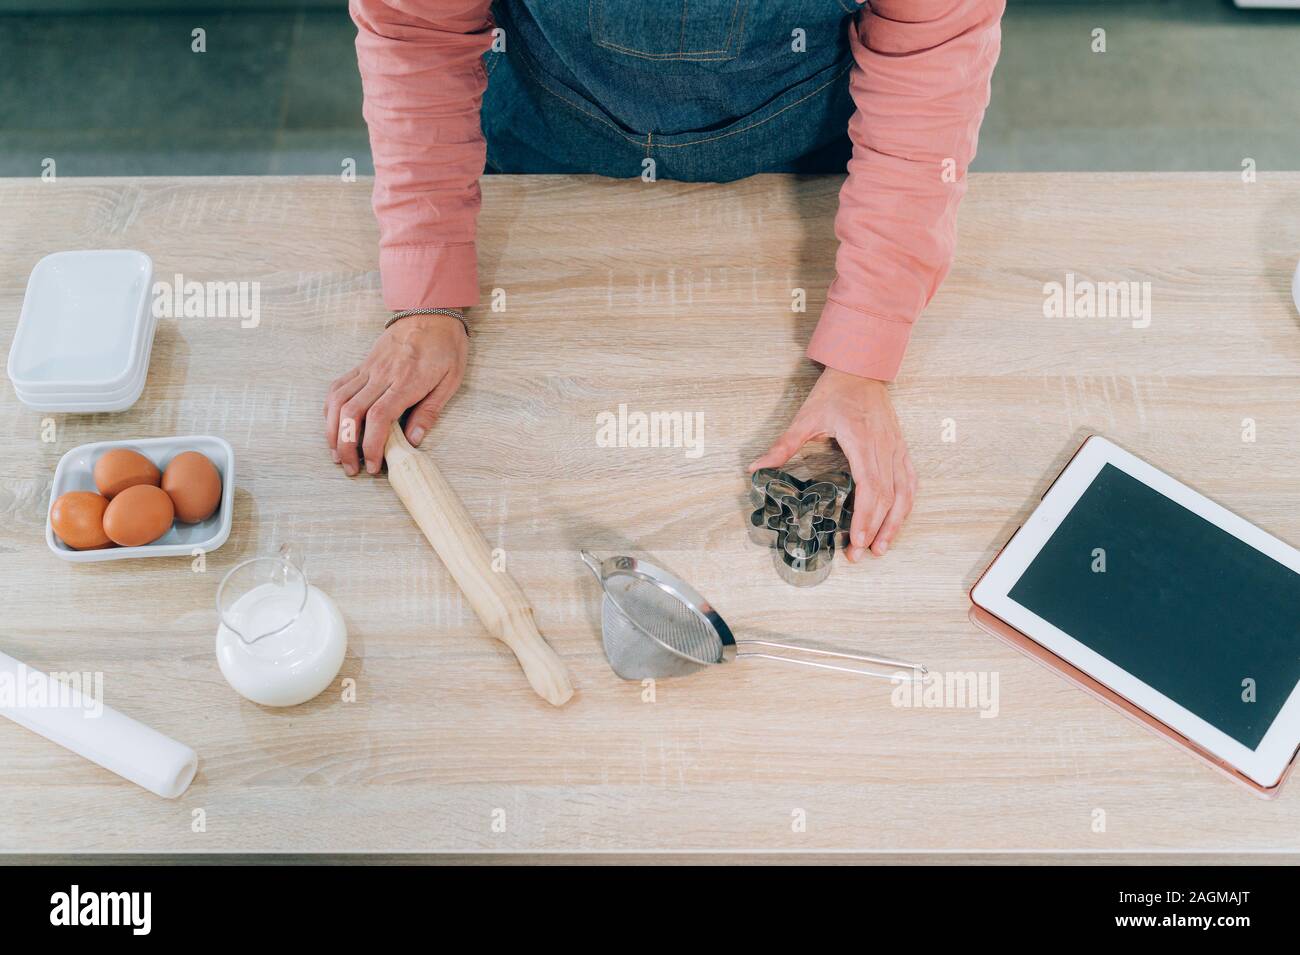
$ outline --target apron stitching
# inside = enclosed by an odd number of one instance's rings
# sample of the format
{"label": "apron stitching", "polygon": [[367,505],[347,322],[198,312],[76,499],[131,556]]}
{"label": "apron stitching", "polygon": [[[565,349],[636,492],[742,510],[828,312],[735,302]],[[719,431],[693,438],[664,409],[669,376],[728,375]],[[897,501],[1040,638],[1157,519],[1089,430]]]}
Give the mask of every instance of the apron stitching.
{"label": "apron stitching", "polygon": [[[684,143],[660,144],[659,148],[678,148],[711,142],[754,129],[774,119],[781,114],[813,97],[834,83],[853,67],[851,62],[826,82],[795,102],[791,103],[764,119],[750,125],[718,135]],[[572,109],[610,128],[614,133],[630,143],[640,145],[640,139],[628,135],[608,120],[573,103],[549,87],[533,69],[526,56],[519,57],[529,74],[539,87]],[[648,157],[651,144],[651,134],[647,134],[646,146]]]}
{"label": "apron stitching", "polygon": [[[732,48],[732,37],[734,33],[735,39],[734,43],[737,51],[736,56],[738,56],[744,35],[744,26],[746,19],[749,5],[747,2],[741,10],[739,4],[733,10],[733,15],[731,27],[731,31],[728,36],[728,48]],[[739,11],[739,21],[737,24],[737,14]]]}
{"label": "apron stitching", "polygon": [[719,55],[729,53],[728,49],[715,50],[652,54],[627,48],[605,40],[598,40],[597,45],[628,55],[651,60],[678,60],[687,61],[708,56],[720,59],[734,59],[736,55],[724,56]]}
{"label": "apron stitching", "polygon": [[520,57],[523,64],[538,86],[568,107],[612,129],[615,133],[630,143],[640,145],[640,138],[629,136],[612,123],[600,116],[574,104],[564,97],[547,86],[532,68],[528,61],[527,57]]}
{"label": "apron stitching", "polygon": [[838,72],[828,81],[794,102],[789,104],[766,118],[739,129],[729,131],[719,135],[684,143],[668,144],[660,144],[659,148],[679,148],[685,146],[691,146],[714,141],[754,129],[774,119],[782,113],[806,101],[831,85],[852,68],[852,63]]}
{"label": "apron stitching", "polygon": [[683,19],[683,31],[678,53],[649,53],[628,48],[601,37],[597,40],[594,25],[594,0],[589,0],[589,29],[596,45],[628,55],[651,60],[688,61],[707,57],[721,59],[735,59],[739,52],[732,52],[730,56],[721,56],[731,51],[734,37],[738,46],[739,40],[737,33],[737,15],[739,14],[741,32],[743,36],[743,26],[748,7],[746,3],[742,14],[740,0],[735,3],[724,47],[718,50],[684,51],[685,19],[686,11],[684,2]]}

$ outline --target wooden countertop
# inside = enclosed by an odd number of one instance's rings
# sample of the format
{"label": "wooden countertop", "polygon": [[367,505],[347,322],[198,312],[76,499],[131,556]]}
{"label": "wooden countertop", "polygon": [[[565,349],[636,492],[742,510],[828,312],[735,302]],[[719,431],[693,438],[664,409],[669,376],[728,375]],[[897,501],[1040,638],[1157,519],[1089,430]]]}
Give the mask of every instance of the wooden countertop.
{"label": "wooden countertop", "polygon": [[[320,410],[327,382],[364,356],[383,320],[368,183],[328,178],[17,180],[0,182],[0,333],[11,340],[29,270],[44,253],[75,248],[139,248],[153,256],[157,278],[261,282],[261,324],[241,329],[238,319],[163,319],[143,398],[120,415],[52,415],[57,439],[42,441],[42,416],[0,387],[0,583],[6,620],[0,650],[43,669],[104,671],[107,703],[195,747],[202,761],[195,783],[179,801],[163,801],[8,722],[0,722],[0,852],[128,851],[951,850],[1300,850],[1300,795],[1261,802],[971,626],[966,590],[1086,434],[1100,431],[1284,539],[1300,543],[1300,324],[1288,289],[1300,245],[1300,174],[1266,174],[1246,185],[1235,175],[972,175],[954,270],[918,325],[894,396],[922,484],[915,512],[889,557],[854,567],[842,562],[820,588],[787,587],[744,533],[744,467],[785,425],[818,373],[802,355],[832,273],[837,179],[764,176],[726,186],[542,177],[485,179],[481,284],[504,291],[506,310],[476,309],[468,380],[426,445],[533,602],[541,629],[570,667],[579,693],[558,712],[534,696],[506,649],[490,642],[383,477],[346,479],[325,451]],[[696,585],[741,635],[801,636],[921,660],[937,671],[997,675],[999,710],[895,707],[888,685],[750,661],[658,684],[653,702],[611,674],[600,651],[598,590],[576,552],[647,555]],[[42,533],[54,467],[63,452],[88,441],[195,433],[222,435],[236,448],[235,531],[198,574],[185,558],[69,565],[47,552]],[[306,549],[309,576],[340,603],[352,637],[342,676],[356,681],[356,703],[333,688],[308,705],[276,712],[245,702],[224,683],[213,656],[215,587],[226,568],[287,540]],[[1151,282],[1154,320],[1141,330],[1126,318],[1044,318],[1044,284],[1078,279]],[[625,403],[634,411],[703,412],[703,451],[597,447],[596,415]],[[794,288],[807,290],[807,312],[791,312]]]}

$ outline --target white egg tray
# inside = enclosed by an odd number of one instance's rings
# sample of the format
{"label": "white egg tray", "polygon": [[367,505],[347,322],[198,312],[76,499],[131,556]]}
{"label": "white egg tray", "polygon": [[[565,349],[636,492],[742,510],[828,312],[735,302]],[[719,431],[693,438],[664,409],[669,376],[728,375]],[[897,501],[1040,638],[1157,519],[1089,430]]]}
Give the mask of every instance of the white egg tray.
{"label": "white egg tray", "polygon": [[[234,498],[234,454],[229,442],[216,436],[192,435],[133,440],[96,442],[75,447],[63,455],[56,468],[47,513],[45,534],[48,547],[59,558],[74,562],[92,562],[151,557],[190,556],[196,551],[211,552],[225,543],[231,533]],[[217,511],[205,521],[193,524],[176,523],[154,543],[133,547],[113,547],[80,551],[67,547],[55,534],[48,515],[55,499],[69,491],[96,491],[93,476],[93,465],[104,452],[121,448],[133,450],[147,457],[162,471],[178,453],[192,449],[207,456],[218,470],[222,480],[222,497]]]}

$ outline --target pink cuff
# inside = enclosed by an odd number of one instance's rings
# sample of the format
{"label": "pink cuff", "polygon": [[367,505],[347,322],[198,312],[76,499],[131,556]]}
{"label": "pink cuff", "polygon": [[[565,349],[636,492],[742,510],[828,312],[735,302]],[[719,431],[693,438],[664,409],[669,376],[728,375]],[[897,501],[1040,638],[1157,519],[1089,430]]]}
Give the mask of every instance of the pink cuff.
{"label": "pink cuff", "polygon": [[476,250],[473,242],[444,246],[398,246],[381,249],[379,261],[385,307],[396,310],[425,307],[467,307],[477,304],[479,299]]}
{"label": "pink cuff", "polygon": [[854,375],[889,381],[897,376],[913,327],[909,322],[889,320],[828,299],[807,350],[808,357],[826,366]]}

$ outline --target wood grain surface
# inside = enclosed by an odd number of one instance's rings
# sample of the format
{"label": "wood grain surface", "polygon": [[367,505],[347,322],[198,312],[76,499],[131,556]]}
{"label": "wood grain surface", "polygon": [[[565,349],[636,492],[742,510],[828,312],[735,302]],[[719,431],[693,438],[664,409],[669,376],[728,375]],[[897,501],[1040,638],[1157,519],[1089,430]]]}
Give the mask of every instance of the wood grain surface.
{"label": "wood grain surface", "polygon": [[[533,694],[508,650],[488,638],[385,479],[344,476],[325,451],[321,407],[328,382],[365,355],[383,321],[368,183],[312,178],[0,181],[0,333],[11,340],[29,271],[42,254],[69,248],[139,248],[154,257],[156,278],[260,282],[262,319],[163,319],[142,399],[123,414],[43,416],[0,388],[0,581],[5,621],[0,649],[39,668],[104,671],[106,702],[197,749],[201,771],[185,797],[165,802],[8,722],[0,723],[0,852],[271,851],[987,850],[1300,850],[1300,795],[1261,802],[972,627],[966,590],[1084,436],[1099,431],[1284,539],[1300,543],[1300,322],[1288,291],[1300,246],[1300,175],[1052,175],[972,175],[954,268],[918,326],[893,396],[922,482],[915,513],[887,558],[837,567],[822,587],[787,587],[744,531],[744,466],[782,431],[819,372],[802,354],[832,276],[837,179],[764,176],[725,186],[540,177],[488,177],[483,184],[481,285],[506,307],[476,309],[468,379],[425,445],[534,605],[539,627],[570,669],[578,694],[559,711]],[[896,707],[888,685],[749,660],[645,689],[616,679],[601,656],[598,590],[576,552],[646,556],[694,583],[741,636],[797,637],[924,661],[935,671],[997,676],[997,716],[972,708]],[[221,435],[236,448],[237,482],[234,533],[197,573],[186,558],[67,564],[46,550],[42,532],[55,463],[82,442],[193,433]],[[341,680],[312,703],[281,711],[248,704],[224,683],[214,658],[215,588],[226,568],[287,541],[305,549],[309,576],[339,602],[351,632]],[[1151,282],[1153,319],[1043,317],[1043,284],[1078,279]],[[703,449],[599,447],[596,415],[619,408],[703,414]],[[793,289],[807,290],[807,311],[791,311]],[[355,680],[356,702],[343,700],[342,679]]]}

